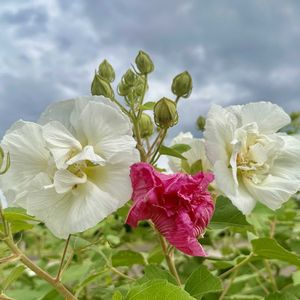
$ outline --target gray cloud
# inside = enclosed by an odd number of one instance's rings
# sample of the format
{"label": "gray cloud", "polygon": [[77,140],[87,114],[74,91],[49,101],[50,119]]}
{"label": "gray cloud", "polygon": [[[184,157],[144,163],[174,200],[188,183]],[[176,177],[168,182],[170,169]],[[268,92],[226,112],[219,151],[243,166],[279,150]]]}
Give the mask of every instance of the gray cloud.
{"label": "gray cloud", "polygon": [[156,64],[156,72],[150,77],[150,84],[153,88],[147,98],[152,100],[165,95],[170,97],[170,83],[174,75],[184,70],[189,70],[194,80],[194,89],[191,99],[182,100],[179,107],[182,124],[171,131],[173,135],[179,130],[194,130],[196,117],[207,112],[212,102],[224,105],[260,100],[270,100],[281,105],[288,111],[299,110],[300,80],[300,21],[298,17],[300,12],[300,3],[296,1],[270,1],[266,0],[242,1],[234,0],[216,1],[176,0],[158,1],[121,0],[111,1],[84,0],[72,1],[51,1],[33,0],[25,2],[3,0],[0,6],[0,23],[2,30],[0,38],[0,130],[2,134],[12,122],[21,117],[25,119],[35,120],[49,102],[79,95],[88,94],[93,71],[99,62],[106,57],[112,62],[120,76],[130,65],[139,49],[143,49],[151,54]]}

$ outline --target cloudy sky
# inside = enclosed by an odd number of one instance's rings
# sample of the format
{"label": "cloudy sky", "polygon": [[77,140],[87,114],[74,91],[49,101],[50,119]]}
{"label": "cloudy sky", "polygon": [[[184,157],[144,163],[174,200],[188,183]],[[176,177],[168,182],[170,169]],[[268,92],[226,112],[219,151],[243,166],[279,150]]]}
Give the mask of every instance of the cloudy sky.
{"label": "cloudy sky", "polygon": [[171,96],[170,85],[173,77],[179,72],[187,70],[192,74],[194,81],[194,89],[190,99],[181,101],[179,106],[181,126],[173,130],[173,135],[179,130],[195,130],[195,118],[201,114],[205,114],[212,103],[224,105],[262,100],[270,100],[283,106],[286,111],[300,110],[300,2],[296,0],[274,1],[260,0],[245,1],[235,0],[163,0],[142,1],[138,0],[75,0],[71,1],[55,0],[1,0],[0,7],[0,135],[17,119],[36,120],[38,116],[51,102],[81,95],[88,95],[94,70],[105,57],[113,64],[120,78],[133,61],[138,50],[143,49],[151,55],[156,66],[156,70],[150,77],[150,92],[147,96],[147,101],[152,101],[164,96]]}

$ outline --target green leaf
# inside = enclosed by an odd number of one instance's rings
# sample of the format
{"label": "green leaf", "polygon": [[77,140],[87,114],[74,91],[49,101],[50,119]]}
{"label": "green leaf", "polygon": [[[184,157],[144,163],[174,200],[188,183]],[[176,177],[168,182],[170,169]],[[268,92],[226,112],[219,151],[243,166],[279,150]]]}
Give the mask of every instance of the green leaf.
{"label": "green leaf", "polygon": [[129,250],[122,250],[112,255],[112,264],[114,267],[123,266],[131,266],[134,264],[139,264],[144,265],[145,263],[145,261],[143,257],[140,253]]}
{"label": "green leaf", "polygon": [[172,284],[165,280],[151,280],[142,285],[133,287],[128,293],[125,300],[195,300],[195,298],[191,297],[188,293],[179,287]]}
{"label": "green leaf", "polygon": [[202,265],[200,267],[191,274],[187,280],[185,286],[185,290],[190,293],[189,294],[198,299],[202,297],[204,295],[208,293],[210,293],[222,291],[222,284],[221,280],[217,277],[211,274],[211,273],[207,268],[206,266]]}
{"label": "green leaf", "polygon": [[183,153],[189,151],[191,148],[192,147],[186,144],[176,144],[170,147],[171,148],[175,150],[180,153]]}
{"label": "green leaf", "polygon": [[191,165],[190,168],[190,174],[193,175],[203,170],[202,161],[200,160],[202,159],[198,160]]}
{"label": "green leaf", "polygon": [[36,217],[34,217],[26,214],[26,213],[25,209],[19,208],[6,208],[4,211],[4,215],[6,220],[12,223],[15,221],[31,221],[40,222],[34,218]]}
{"label": "green leaf", "polygon": [[11,272],[6,278],[2,284],[2,289],[5,290],[15,281],[20,277],[25,269],[25,267],[23,266],[19,266],[15,268],[11,271]]}
{"label": "green leaf", "polygon": [[167,147],[163,145],[161,145],[159,149],[159,153],[162,155],[166,155],[178,158],[183,160],[187,160],[186,159],[185,157],[181,155],[181,153],[176,150],[169,147]]}
{"label": "green leaf", "polygon": [[232,226],[237,227],[241,227],[245,228],[250,227],[250,225],[247,221],[245,216],[234,206],[233,206],[231,202],[228,198],[221,196],[220,195],[217,199],[216,204],[215,211],[211,221],[209,225],[210,228],[215,229],[223,229],[226,227]]}
{"label": "green leaf", "polygon": [[141,106],[140,107],[141,110],[153,110],[156,102],[147,102],[145,103]]}
{"label": "green leaf", "polygon": [[277,241],[273,239],[269,238],[261,238],[253,240],[251,242],[253,248],[253,252],[257,255],[268,259],[276,259],[287,262],[294,265],[299,266],[300,266],[300,261],[299,257],[295,254],[287,250],[277,243]]}
{"label": "green leaf", "polygon": [[155,265],[147,265],[144,270],[145,275],[140,279],[138,280],[139,284],[141,284],[151,280],[158,279],[164,279],[173,284],[176,285],[176,279],[167,271],[160,268],[159,266]]}

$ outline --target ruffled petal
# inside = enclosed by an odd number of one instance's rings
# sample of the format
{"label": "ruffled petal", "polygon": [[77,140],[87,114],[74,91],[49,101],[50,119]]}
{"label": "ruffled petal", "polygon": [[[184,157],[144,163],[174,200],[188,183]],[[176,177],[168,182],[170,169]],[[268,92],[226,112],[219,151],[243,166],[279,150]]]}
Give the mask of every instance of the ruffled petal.
{"label": "ruffled petal", "polygon": [[206,153],[208,158],[212,165],[214,165],[216,161],[221,160],[225,162],[226,164],[229,163],[229,159],[231,152],[230,148],[231,142],[234,138],[234,134],[237,124],[237,120],[234,114],[221,107],[217,105],[213,105],[208,114],[206,122],[204,135],[205,139]]}
{"label": "ruffled petal", "polygon": [[288,201],[291,196],[299,190],[300,186],[300,181],[292,178],[276,177],[278,176],[268,175],[261,184],[255,184],[250,180],[244,178],[245,185],[248,190],[255,199],[260,202],[272,209],[275,210],[281,207],[284,202]]}
{"label": "ruffled petal", "polygon": [[239,119],[243,125],[254,122],[258,125],[260,133],[268,134],[276,132],[283,127],[290,123],[290,118],[288,114],[284,112],[282,108],[277,105],[270,102],[254,102],[256,103],[251,103],[241,106],[233,106],[228,108],[228,110],[234,112]]}
{"label": "ruffled petal", "polygon": [[159,212],[158,210],[152,218],[154,224],[159,231],[168,241],[172,245],[184,253],[193,256],[207,256],[204,250],[198,241],[195,234],[199,234],[199,229],[195,227],[193,223],[192,223],[188,214],[183,212],[179,214],[176,218],[168,218],[163,210]]}

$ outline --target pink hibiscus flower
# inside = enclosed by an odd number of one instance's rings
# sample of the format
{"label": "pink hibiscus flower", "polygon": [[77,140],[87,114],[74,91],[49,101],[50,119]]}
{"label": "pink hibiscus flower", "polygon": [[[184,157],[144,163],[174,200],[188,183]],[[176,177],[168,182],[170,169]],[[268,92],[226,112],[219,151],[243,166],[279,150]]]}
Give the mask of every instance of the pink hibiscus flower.
{"label": "pink hibiscus flower", "polygon": [[189,255],[196,256],[206,256],[205,251],[196,238],[203,233],[209,222],[213,214],[214,208],[214,203],[207,189],[209,184],[214,178],[213,174],[201,172],[193,176],[181,173],[169,175],[160,173],[147,163],[137,163],[131,166],[131,178],[133,189],[132,199],[134,203],[127,217],[126,223],[134,227],[137,226],[138,221],[150,219],[155,225],[159,232],[166,238],[168,242],[179,250]]}

